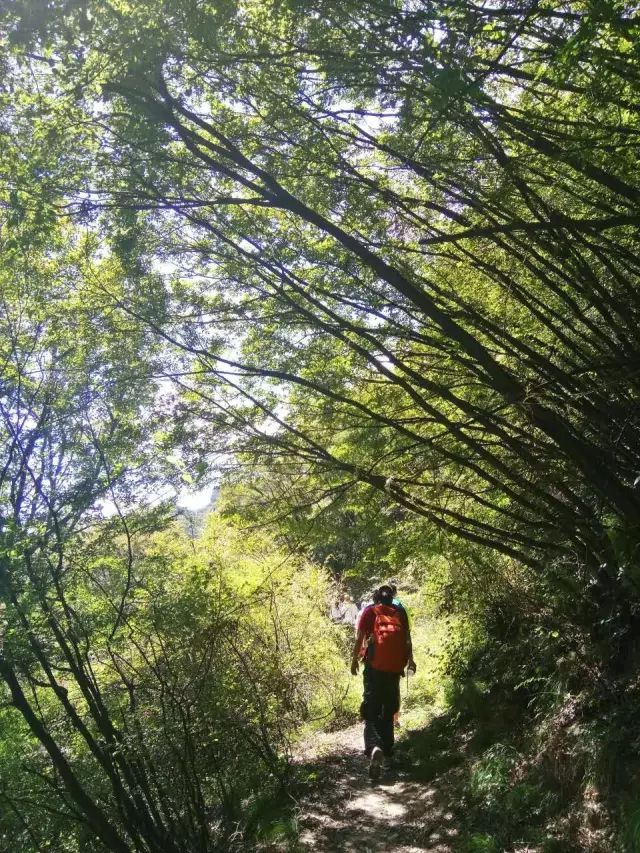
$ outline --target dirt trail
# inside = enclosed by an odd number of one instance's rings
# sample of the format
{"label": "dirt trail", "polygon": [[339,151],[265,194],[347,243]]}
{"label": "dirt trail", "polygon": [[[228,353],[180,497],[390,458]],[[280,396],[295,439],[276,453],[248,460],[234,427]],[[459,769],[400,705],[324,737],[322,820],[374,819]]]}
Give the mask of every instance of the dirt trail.
{"label": "dirt trail", "polygon": [[383,774],[378,783],[372,783],[367,776],[367,762],[362,753],[362,726],[358,725],[339,732],[317,736],[298,756],[297,761],[316,780],[307,795],[300,801],[298,819],[299,833],[298,850],[373,853],[452,853],[459,832],[457,818],[452,807],[455,797],[448,772],[429,781],[419,781],[418,774],[400,745],[398,769]]}

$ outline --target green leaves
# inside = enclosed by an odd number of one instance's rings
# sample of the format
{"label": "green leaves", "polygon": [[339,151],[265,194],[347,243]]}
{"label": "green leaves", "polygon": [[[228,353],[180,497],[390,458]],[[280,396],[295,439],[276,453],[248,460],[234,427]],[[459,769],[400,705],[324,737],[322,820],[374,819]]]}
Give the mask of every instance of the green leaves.
{"label": "green leaves", "polygon": [[[190,10],[169,2],[149,2],[138,8],[91,8],[91,49],[71,63],[61,54],[59,74],[95,75],[79,104],[94,163],[79,157],[96,208],[109,196],[109,241],[131,281],[130,296],[115,306],[134,315],[167,341],[165,308],[178,320],[170,339],[177,356],[210,376],[199,389],[208,396],[214,386],[224,408],[244,395],[261,414],[282,402],[285,391],[272,394],[275,381],[306,389],[290,393],[291,412],[317,398],[324,417],[339,419],[350,405],[361,418],[365,396],[345,394],[345,373],[354,368],[359,381],[388,384],[393,405],[381,411],[381,397],[367,399],[368,414],[405,437],[395,411],[414,406],[413,440],[439,444],[447,458],[479,460],[497,490],[490,502],[504,510],[500,489],[529,513],[528,482],[516,468],[554,447],[554,471],[567,463],[619,510],[632,503],[618,482],[587,460],[608,436],[591,417],[592,441],[581,448],[567,434],[582,418],[574,370],[615,346],[602,322],[622,315],[617,292],[591,306],[581,275],[608,276],[589,246],[558,268],[556,238],[544,217],[561,208],[563,226],[570,227],[591,205],[618,204],[599,195],[615,186],[584,153],[572,156],[565,127],[585,143],[593,132],[587,101],[576,96],[584,81],[576,79],[567,90],[552,76],[565,51],[590,51],[584,28],[626,27],[618,15],[559,16],[544,8],[523,16],[508,8],[481,12],[465,5],[443,5],[429,12],[371,9],[356,28],[347,11],[323,6],[317,17],[267,4]],[[146,301],[146,281],[154,257],[163,265],[190,270],[191,287],[172,282],[170,302]],[[511,407],[494,434],[508,454],[504,461],[479,445],[465,419],[487,426],[504,402]],[[212,367],[226,346],[245,360],[238,385]],[[577,199],[569,181],[576,168],[592,181],[589,197]],[[431,231],[448,245],[445,252],[421,251],[421,236]],[[535,518],[554,516],[557,508],[548,494],[536,497]],[[429,61],[416,62],[417,33],[429,44]],[[446,437],[435,439],[428,419],[439,421]],[[540,61],[536,46],[547,38],[550,54]],[[536,242],[530,256],[517,224]],[[551,194],[542,175],[549,169],[556,177]],[[481,240],[457,237],[461,225]],[[98,91],[110,93],[107,107],[96,98]],[[79,13],[64,14],[81,29]],[[532,388],[544,388],[532,406]],[[566,424],[559,415],[569,400]],[[630,333],[623,321],[615,334]],[[458,385],[474,391],[450,393]],[[303,415],[308,440],[311,420]]]}

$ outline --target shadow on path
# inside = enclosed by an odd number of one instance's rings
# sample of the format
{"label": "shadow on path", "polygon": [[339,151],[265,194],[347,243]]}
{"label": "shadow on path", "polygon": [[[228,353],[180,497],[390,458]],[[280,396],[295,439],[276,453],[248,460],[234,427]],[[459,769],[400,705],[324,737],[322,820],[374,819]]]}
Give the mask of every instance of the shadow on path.
{"label": "shadow on path", "polygon": [[465,743],[453,736],[447,718],[436,718],[424,729],[406,733],[398,745],[396,755],[397,769],[383,775],[378,783],[372,783],[367,776],[367,762],[362,753],[362,726],[358,725],[334,734],[321,736],[313,742],[312,749],[302,753],[297,762],[301,778],[309,780],[308,791],[300,800],[298,809],[299,851],[357,851],[361,853],[380,853],[387,850],[396,853],[448,853],[455,850],[461,824],[459,791],[464,773]]}

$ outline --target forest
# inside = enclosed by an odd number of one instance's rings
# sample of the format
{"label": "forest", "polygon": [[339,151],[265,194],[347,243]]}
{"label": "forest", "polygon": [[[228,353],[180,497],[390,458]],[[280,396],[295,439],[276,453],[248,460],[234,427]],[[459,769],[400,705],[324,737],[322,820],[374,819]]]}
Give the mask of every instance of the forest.
{"label": "forest", "polygon": [[[623,0],[5,0],[0,5],[0,852],[5,853],[216,853],[220,851],[434,851],[458,853],[635,853],[640,844],[640,9]],[[309,835],[308,797],[338,797],[341,764],[313,753],[314,744],[359,725],[360,680],[348,673],[352,633],[329,619],[330,604],[343,592],[360,601],[387,578],[394,578],[410,615],[418,672],[403,686],[398,758],[415,819],[394,842],[382,817],[368,819],[368,836]],[[420,797],[428,789],[449,802],[439,812]]]}

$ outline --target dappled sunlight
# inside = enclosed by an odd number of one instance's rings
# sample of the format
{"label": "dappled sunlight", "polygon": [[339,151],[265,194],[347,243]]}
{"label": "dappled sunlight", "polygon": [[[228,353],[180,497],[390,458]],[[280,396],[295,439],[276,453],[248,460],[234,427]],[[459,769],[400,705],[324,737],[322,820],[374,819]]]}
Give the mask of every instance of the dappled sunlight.
{"label": "dappled sunlight", "polygon": [[333,851],[338,850],[401,851],[405,853],[448,853],[461,832],[455,809],[455,790],[446,776],[429,783],[423,782],[416,776],[406,758],[406,748],[413,732],[402,742],[397,768],[383,774],[378,783],[372,783],[367,776],[367,762],[362,753],[361,725],[333,735],[333,751],[327,751],[325,742],[322,754],[314,762],[308,754],[301,773],[312,770],[319,780],[299,803],[300,842],[304,849]]}
{"label": "dappled sunlight", "polygon": [[[640,19],[637,2],[602,0],[90,0],[0,0],[0,853],[246,853],[250,850],[373,853],[625,853],[640,850],[640,114]],[[381,769],[380,757],[391,758],[397,724],[396,767]],[[361,713],[371,767],[362,753]]]}

